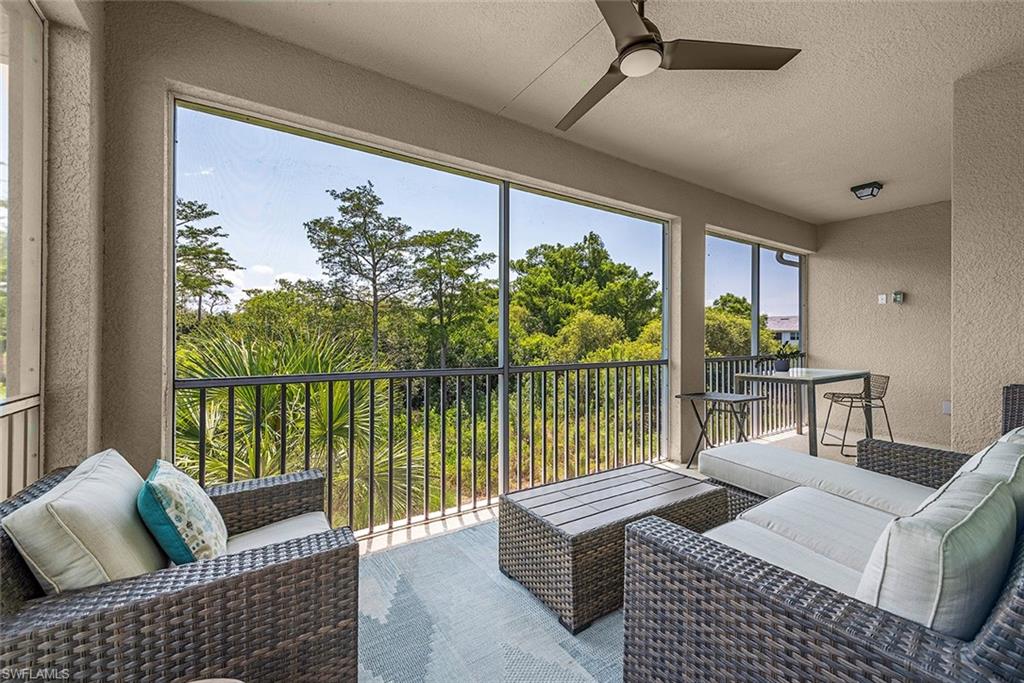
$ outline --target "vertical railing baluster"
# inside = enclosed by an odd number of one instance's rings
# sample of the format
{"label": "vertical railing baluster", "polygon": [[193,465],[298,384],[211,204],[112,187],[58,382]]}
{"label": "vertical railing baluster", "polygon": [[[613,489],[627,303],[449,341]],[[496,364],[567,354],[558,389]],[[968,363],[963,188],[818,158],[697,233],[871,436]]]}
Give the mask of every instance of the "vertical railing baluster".
{"label": "vertical railing baluster", "polygon": [[590,408],[590,368],[584,370],[584,388],[585,442],[585,454],[586,464],[585,473],[590,474],[592,470],[591,465],[591,431]]}
{"label": "vertical railing baluster", "polygon": [[563,371],[563,383],[564,391],[563,406],[564,420],[565,422],[563,446],[563,472],[565,480],[570,478],[569,467],[569,381],[568,370]]}
{"label": "vertical railing baluster", "polygon": [[330,525],[333,527],[334,521],[333,493],[334,491],[334,382],[328,381],[327,386],[327,453],[326,457],[327,481],[327,512]]}
{"label": "vertical railing baluster", "polygon": [[648,459],[647,448],[649,436],[646,427],[645,396],[648,387],[646,376],[648,366],[641,366],[639,372],[640,376],[639,399],[640,408],[639,409],[640,422],[639,429],[640,433],[639,446],[639,454],[642,461],[646,462]]}
{"label": "vertical railing baluster", "polygon": [[462,422],[461,379],[459,376],[455,376],[456,423],[456,463],[457,467],[456,472],[456,508],[458,512],[462,512],[463,485],[462,487],[462,458],[463,454],[462,437],[463,433]]}
{"label": "vertical railing baluster", "polygon": [[367,476],[368,490],[368,530],[372,534],[375,524],[375,466],[376,450],[375,446],[376,402],[375,380],[369,379],[369,431],[368,454],[368,472]]}
{"label": "vertical railing baluster", "polygon": [[348,496],[347,507],[347,512],[350,530],[356,531],[354,516],[355,478],[355,407],[356,403],[355,396],[355,382],[349,379],[348,386],[348,450],[347,455],[348,463],[347,492]]}
{"label": "vertical railing baluster", "polygon": [[486,442],[485,456],[486,470],[486,482],[485,487],[487,504],[491,504],[491,441],[492,437],[491,433],[492,425],[491,396],[491,374],[485,375],[485,392],[486,428],[485,432]]}
{"label": "vertical railing baluster", "polygon": [[663,431],[664,429],[663,415],[664,407],[663,384],[664,381],[663,372],[664,365],[658,365],[656,398],[657,412],[657,456],[660,461],[664,457],[662,446],[664,439]]}
{"label": "vertical railing baluster", "polygon": [[304,456],[304,470],[311,470],[311,386],[309,382],[304,382],[304,446],[303,450]]}
{"label": "vertical railing baluster", "polygon": [[574,370],[574,393],[573,408],[575,432],[574,448],[575,462],[575,476],[580,476],[580,427],[579,412],[580,373],[580,369]]}
{"label": "vertical railing baluster", "polygon": [[616,367],[613,374],[615,378],[615,387],[613,393],[614,402],[613,404],[614,416],[613,420],[614,432],[614,457],[615,467],[619,467],[621,450],[620,445],[620,421],[619,396],[621,389],[620,369]]}
{"label": "vertical railing baluster", "polygon": [[261,478],[261,452],[262,430],[262,385],[256,384],[255,388],[254,436],[254,474],[255,478]]}
{"label": "vertical railing baluster", "polygon": [[198,447],[199,451],[198,476],[200,486],[205,488],[206,472],[206,458],[207,454],[206,433],[206,388],[199,388],[199,423],[198,427],[199,433],[199,442]]}
{"label": "vertical railing baluster", "polygon": [[546,379],[547,375],[546,371],[541,371],[541,454],[542,478],[542,484],[548,483],[547,470],[547,414],[546,391]]}
{"label": "vertical railing baluster", "polygon": [[280,383],[280,400],[279,412],[280,430],[280,474],[285,474],[287,466],[287,383]]}
{"label": "vertical railing baluster", "polygon": [[611,415],[611,391],[610,393],[611,377],[606,367],[604,370],[604,469],[610,469],[612,464],[611,459],[611,449],[610,445],[611,439],[611,423],[607,420]]}
{"label": "vertical railing baluster", "polygon": [[227,465],[227,482],[234,482],[235,458],[235,388],[233,385],[228,387],[228,422]]}
{"label": "vertical railing baluster", "polygon": [[523,454],[522,415],[523,402],[522,399],[522,375],[520,372],[516,377],[517,411],[517,422],[516,426],[517,442],[517,489],[523,489]]}
{"label": "vertical railing baluster", "polygon": [[470,380],[471,425],[472,423],[471,448],[471,476],[472,498],[472,508],[476,510],[477,504],[478,493],[477,484],[477,429],[478,419],[476,396],[476,376],[471,376]]}
{"label": "vertical railing baluster", "polygon": [[553,429],[552,458],[552,463],[554,475],[553,481],[559,481],[558,470],[559,421],[558,423],[559,411],[559,374],[556,370],[553,374],[553,417],[552,421]]}
{"label": "vertical railing baluster", "polygon": [[637,462],[637,371],[637,367],[635,365],[630,372],[632,378],[630,382],[630,402],[634,405],[630,412],[632,419],[630,426],[630,450],[633,454],[633,463]]}
{"label": "vertical railing baluster", "polygon": [[429,453],[430,449],[429,436],[429,377],[423,377],[423,442],[424,446],[423,461],[424,472],[423,473],[423,514],[424,520],[429,519],[429,505],[430,497],[429,474]]}
{"label": "vertical railing baluster", "polygon": [[388,471],[387,524],[389,529],[393,527],[394,517],[394,488],[393,484],[394,470],[394,379],[389,377],[388,382]]}
{"label": "vertical railing baluster", "polygon": [[440,431],[439,435],[440,439],[440,512],[442,516],[446,513],[446,496],[447,480],[446,463],[447,451],[446,438],[447,434],[446,425],[446,394],[445,379],[442,375],[439,379],[439,403]]}
{"label": "vertical railing baluster", "polygon": [[529,469],[530,487],[532,488],[535,483],[534,467],[535,463],[535,449],[534,445],[535,425],[535,418],[536,408],[534,388],[535,380],[535,373],[530,373],[529,378],[529,402],[530,406],[529,423],[530,428],[529,435],[529,452],[530,456],[529,463]]}
{"label": "vertical railing baluster", "polygon": [[407,377],[405,383],[406,412],[405,417],[406,466],[405,473],[405,497],[406,523],[411,525],[412,515],[413,500],[412,485],[412,465],[413,461],[412,454],[413,450],[412,439],[412,377]]}

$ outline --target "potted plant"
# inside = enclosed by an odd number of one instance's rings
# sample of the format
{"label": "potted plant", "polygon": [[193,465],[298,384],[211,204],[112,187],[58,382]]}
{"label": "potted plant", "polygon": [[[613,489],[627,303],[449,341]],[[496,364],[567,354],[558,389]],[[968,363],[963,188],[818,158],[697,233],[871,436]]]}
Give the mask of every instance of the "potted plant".
{"label": "potted plant", "polygon": [[787,342],[774,355],[774,369],[778,372],[789,372],[791,365],[791,359],[798,357],[801,354],[799,348]]}

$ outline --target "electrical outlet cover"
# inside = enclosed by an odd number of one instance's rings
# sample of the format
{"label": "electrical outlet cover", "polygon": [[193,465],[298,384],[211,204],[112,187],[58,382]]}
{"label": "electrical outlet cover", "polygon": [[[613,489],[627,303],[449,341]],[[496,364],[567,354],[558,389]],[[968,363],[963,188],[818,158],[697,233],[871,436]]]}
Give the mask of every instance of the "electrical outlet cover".
{"label": "electrical outlet cover", "polygon": [[879,294],[878,297],[878,304],[886,304],[887,302],[887,295],[885,294]]}

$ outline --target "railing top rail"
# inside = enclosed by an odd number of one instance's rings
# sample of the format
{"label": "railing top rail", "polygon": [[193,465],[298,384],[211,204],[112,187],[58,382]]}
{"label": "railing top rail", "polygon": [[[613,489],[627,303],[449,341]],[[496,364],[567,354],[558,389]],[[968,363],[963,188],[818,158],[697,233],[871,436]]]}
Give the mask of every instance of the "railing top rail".
{"label": "railing top rail", "polygon": [[11,415],[26,411],[40,406],[41,402],[41,398],[38,394],[32,396],[12,398],[3,403],[0,403],[0,417]]}
{"label": "railing top rail", "polygon": [[[732,356],[709,356],[705,357],[705,363],[728,361],[755,360],[772,360],[776,357],[770,354],[766,355],[754,355]],[[806,357],[806,353],[802,352],[799,355],[800,359]]]}
{"label": "railing top rail", "polygon": [[554,364],[530,366],[513,366],[509,368],[510,374],[524,374],[536,372],[542,372],[595,369],[626,367],[652,366],[667,365],[667,359],[654,359],[650,360],[611,361],[591,363]]}
{"label": "railing top rail", "polygon": [[500,374],[500,368],[451,368],[441,369],[433,369],[374,371],[356,371],[332,373],[300,374],[261,376],[190,378],[175,378],[174,389],[222,388],[232,386],[247,386],[285,384],[299,384],[319,382],[378,380],[432,377],[476,376],[495,376]]}
{"label": "railing top rail", "polygon": [[[405,370],[373,371],[358,371],[330,373],[232,377],[178,378],[174,379],[174,389],[226,388],[232,386],[248,386],[286,384],[299,384],[319,382],[380,380],[430,377],[496,376],[501,373],[501,368],[440,368]],[[544,365],[540,366],[514,366],[509,369],[510,374],[523,374],[537,372],[667,365],[666,359],[635,361],[615,361],[595,363]]]}

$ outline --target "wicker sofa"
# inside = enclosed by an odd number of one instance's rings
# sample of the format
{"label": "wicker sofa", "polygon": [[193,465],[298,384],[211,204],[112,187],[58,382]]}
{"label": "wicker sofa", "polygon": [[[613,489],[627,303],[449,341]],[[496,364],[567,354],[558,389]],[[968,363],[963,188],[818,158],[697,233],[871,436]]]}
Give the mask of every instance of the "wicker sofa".
{"label": "wicker sofa", "polygon": [[[1002,591],[980,629],[969,641],[955,638],[874,606],[722,542],[656,518],[646,518],[626,528],[624,675],[627,681],[668,680],[691,681],[699,680],[762,681],[773,680],[883,681],[1018,681],[1024,679],[1024,534],[1018,534]],[[859,442],[857,468],[898,478],[930,490],[945,484],[971,455],[870,439]],[[1018,385],[1005,390],[1004,429],[1009,430],[1023,423],[1024,387]],[[728,486],[732,517],[766,499],[745,489]]]}
{"label": "wicker sofa", "polygon": [[[10,672],[52,671],[54,676],[90,681],[184,681],[223,676],[249,681],[278,680],[356,680],[358,547],[349,528],[341,528],[47,597],[6,534],[0,528],[0,668]],[[324,510],[324,476],[316,470],[210,487],[209,493],[233,535],[303,514]],[[51,473],[0,505],[0,518],[50,490],[70,472],[70,468]]]}

